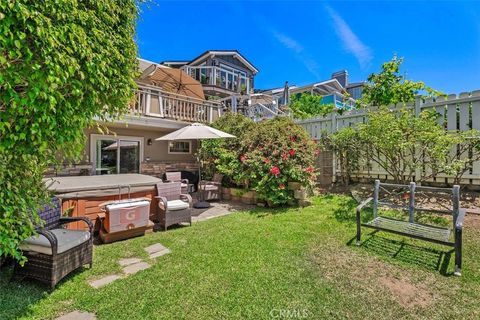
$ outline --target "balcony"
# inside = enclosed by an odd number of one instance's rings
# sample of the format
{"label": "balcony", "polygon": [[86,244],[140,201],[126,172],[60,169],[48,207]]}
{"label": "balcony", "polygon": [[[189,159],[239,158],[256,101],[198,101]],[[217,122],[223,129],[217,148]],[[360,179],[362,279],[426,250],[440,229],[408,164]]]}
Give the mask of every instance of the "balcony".
{"label": "balcony", "polygon": [[135,95],[135,100],[131,106],[132,115],[138,115],[147,117],[158,118],[187,122],[193,122],[210,123],[222,115],[222,107],[219,102],[211,101],[207,101],[190,97],[163,91],[157,87],[145,85],[138,85],[138,89]]}
{"label": "balcony", "polygon": [[250,80],[243,71],[239,71],[232,68],[221,66],[185,66],[180,69],[201,83],[208,92],[208,87],[215,88],[232,92],[240,92],[242,91],[247,94],[251,92],[252,84]]}

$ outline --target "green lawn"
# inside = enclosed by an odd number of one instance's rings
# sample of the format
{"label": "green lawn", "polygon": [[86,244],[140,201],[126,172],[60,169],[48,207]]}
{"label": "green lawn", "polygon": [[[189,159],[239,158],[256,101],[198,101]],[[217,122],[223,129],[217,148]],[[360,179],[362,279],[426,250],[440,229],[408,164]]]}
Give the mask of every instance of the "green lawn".
{"label": "green lawn", "polygon": [[[94,267],[72,275],[58,285],[57,289],[50,293],[40,286],[26,283],[9,283],[10,269],[0,272],[0,319],[49,319],[73,310],[95,312],[99,319],[282,319],[290,317],[313,319],[333,318],[344,319],[380,318],[385,319],[446,319],[451,318],[480,319],[480,246],[478,239],[480,228],[473,227],[474,221],[467,218],[464,236],[464,266],[462,278],[451,276],[453,269],[453,255],[449,257],[448,248],[381,233],[370,235],[368,230],[364,230],[363,245],[357,248],[352,241],[355,234],[353,200],[345,196],[329,195],[315,198],[313,207],[302,209],[257,210],[250,212],[241,212],[195,224],[191,227],[178,228],[112,244],[94,247]],[[143,248],[158,242],[171,249],[172,253],[151,261],[152,267],[99,289],[92,289],[85,280],[121,271],[117,261],[125,257],[139,257],[149,260]]]}

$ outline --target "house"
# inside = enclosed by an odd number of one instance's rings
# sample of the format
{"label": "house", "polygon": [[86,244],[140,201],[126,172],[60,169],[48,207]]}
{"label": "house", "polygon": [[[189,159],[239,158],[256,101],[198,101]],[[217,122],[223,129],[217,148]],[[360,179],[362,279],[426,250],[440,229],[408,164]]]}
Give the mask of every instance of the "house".
{"label": "house", "polygon": [[[289,96],[291,97],[303,93],[308,93],[322,96],[322,104],[333,104],[339,109],[351,107],[361,96],[362,90],[364,83],[360,82],[349,84],[348,73],[345,69],[341,71],[334,72],[330,79],[301,86],[289,86]],[[263,93],[272,95],[280,109],[286,102],[284,99],[284,87],[272,89],[260,91]]]}
{"label": "house", "polygon": [[[141,173],[161,177],[165,171],[189,171],[196,174],[198,168],[195,153],[197,146],[195,141],[154,141],[159,137],[195,122],[210,123],[223,114],[222,106],[219,102],[204,100],[202,85],[187,75],[183,71],[143,59],[138,59],[141,75],[136,81],[138,86],[135,97],[130,106],[130,112],[118,120],[114,120],[106,123],[98,122],[100,128],[90,128],[85,131],[86,143],[81,163],[66,165],[59,169],[52,168],[46,176],[65,175],[93,175],[127,173]],[[182,83],[187,84],[178,87],[172,86],[167,82],[161,83],[164,73],[173,78],[181,78]]]}
{"label": "house", "polygon": [[202,84],[205,95],[209,100],[228,97],[237,94],[249,94],[253,93],[254,85],[254,78],[258,71],[256,67],[237,50],[208,50],[193,59],[189,61],[164,61],[160,64],[173,68],[179,68]]}

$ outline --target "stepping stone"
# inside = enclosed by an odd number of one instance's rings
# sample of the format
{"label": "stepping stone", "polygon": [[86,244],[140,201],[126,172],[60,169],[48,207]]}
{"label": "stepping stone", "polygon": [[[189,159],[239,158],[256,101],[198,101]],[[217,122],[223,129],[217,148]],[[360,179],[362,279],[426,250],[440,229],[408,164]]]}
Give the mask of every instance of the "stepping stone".
{"label": "stepping stone", "polygon": [[117,275],[109,275],[97,280],[89,281],[90,286],[91,286],[97,289],[106,285],[112,282],[121,278],[121,276]]}
{"label": "stepping stone", "polygon": [[141,262],[142,260],[138,258],[124,258],[126,259],[121,259],[119,262],[120,266],[124,267],[135,263]]}
{"label": "stepping stone", "polygon": [[128,275],[138,273],[136,272],[150,268],[150,266],[148,263],[144,262],[138,262],[124,267],[123,272]]}
{"label": "stepping stone", "polygon": [[157,243],[145,248],[144,250],[151,255],[151,254],[162,251],[166,249],[168,249],[162,245],[163,244]]}
{"label": "stepping stone", "polygon": [[162,256],[171,252],[168,248],[165,248],[164,250],[152,253],[153,254],[150,254],[149,258],[152,259]]}
{"label": "stepping stone", "polygon": [[56,320],[93,320],[97,319],[95,315],[96,314],[86,312],[74,311],[56,318]]}

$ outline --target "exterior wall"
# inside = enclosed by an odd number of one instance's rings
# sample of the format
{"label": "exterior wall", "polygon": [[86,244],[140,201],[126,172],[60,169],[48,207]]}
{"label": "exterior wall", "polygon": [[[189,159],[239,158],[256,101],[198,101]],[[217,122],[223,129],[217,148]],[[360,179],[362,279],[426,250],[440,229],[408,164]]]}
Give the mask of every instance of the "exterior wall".
{"label": "exterior wall", "polygon": [[[111,132],[107,135],[113,135],[114,133],[118,136],[122,136],[143,137],[143,144],[144,150],[142,162],[149,158],[149,161],[154,162],[176,161],[181,162],[196,162],[195,155],[197,147],[196,141],[192,141],[192,154],[168,154],[168,141],[155,141],[155,139],[175,130],[157,130],[136,129],[130,128],[108,128]],[[101,132],[90,129],[85,132],[88,140],[84,151],[84,159],[90,159],[91,134],[102,134]],[[147,140],[152,138],[152,145],[147,145]]]}
{"label": "exterior wall", "polygon": [[[195,140],[191,141],[191,154],[168,154],[168,141],[155,141],[155,139],[168,133],[174,131],[160,128],[153,130],[138,128],[114,127],[109,127],[110,132],[106,133],[102,133],[94,129],[85,130],[86,142],[83,152],[82,160],[78,163],[65,165],[60,168],[50,168],[45,174],[46,177],[59,176],[69,176],[92,175],[95,171],[94,159],[91,159],[91,134],[111,135],[137,137],[142,138],[143,151],[143,155],[140,166],[140,173],[155,176],[161,178],[164,172],[169,171],[183,170],[190,171],[195,173],[198,169],[195,154],[197,147],[197,143]],[[147,139],[152,139],[152,144],[148,146]]]}

